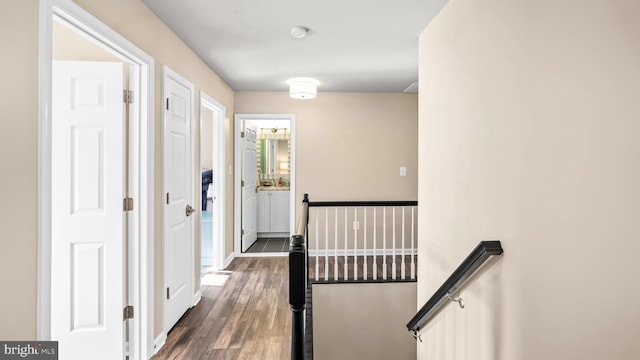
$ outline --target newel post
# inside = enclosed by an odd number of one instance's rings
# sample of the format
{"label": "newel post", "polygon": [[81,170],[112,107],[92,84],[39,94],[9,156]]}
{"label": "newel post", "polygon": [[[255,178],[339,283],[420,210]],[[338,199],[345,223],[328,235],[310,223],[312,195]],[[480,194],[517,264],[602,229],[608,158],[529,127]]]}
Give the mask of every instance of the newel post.
{"label": "newel post", "polygon": [[292,333],[291,356],[291,360],[302,360],[304,356],[304,312],[305,304],[306,272],[305,265],[306,259],[304,239],[302,234],[291,236],[289,255],[289,301],[292,314]]}

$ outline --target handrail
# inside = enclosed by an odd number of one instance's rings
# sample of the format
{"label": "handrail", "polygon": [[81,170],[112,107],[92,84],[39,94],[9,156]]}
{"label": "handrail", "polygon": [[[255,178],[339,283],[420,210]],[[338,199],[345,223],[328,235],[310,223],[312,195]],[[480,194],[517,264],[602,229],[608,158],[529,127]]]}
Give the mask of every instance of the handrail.
{"label": "handrail", "polygon": [[316,201],[312,202],[309,202],[309,207],[376,207],[387,206],[391,207],[412,206],[417,206],[419,202],[415,201]]}
{"label": "handrail", "polygon": [[308,194],[304,194],[302,203],[303,202],[299,219],[298,224],[296,228],[296,232],[297,233],[292,236],[304,236],[309,221],[308,216],[308,208],[310,205]]}
{"label": "handrail", "polygon": [[425,324],[429,322],[442,307],[446,301],[452,301],[459,302],[460,306],[465,307],[461,299],[455,299],[451,297],[477,269],[492,255],[499,255],[503,253],[500,241],[481,241],[476,247],[417,313],[413,317],[406,326],[414,335],[418,339],[418,332]]}

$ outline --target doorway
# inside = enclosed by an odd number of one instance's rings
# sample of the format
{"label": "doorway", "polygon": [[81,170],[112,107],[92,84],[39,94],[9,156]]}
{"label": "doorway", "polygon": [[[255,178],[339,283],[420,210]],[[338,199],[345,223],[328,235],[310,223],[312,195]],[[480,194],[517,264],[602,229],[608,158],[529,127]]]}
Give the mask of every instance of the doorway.
{"label": "doorway", "polygon": [[295,114],[236,114],[235,119],[235,179],[234,250],[235,256],[287,256],[288,240],[295,227]]}
{"label": "doorway", "polygon": [[[151,258],[153,251],[153,187],[149,180],[153,175],[152,106],[150,94],[153,88],[153,59],[69,0],[40,1],[39,87],[38,212],[38,340],[59,340],[65,359],[84,359],[89,353],[98,359],[130,358],[135,359],[148,358],[153,352],[153,292]],[[125,308],[135,309],[136,317],[123,320]],[[109,348],[108,352],[96,353],[95,348]],[[132,93],[137,101],[130,103]]]}
{"label": "doorway", "polygon": [[201,182],[202,186],[200,194],[200,240],[201,278],[210,273],[222,269],[224,265],[224,239],[226,218],[224,210],[225,202],[225,150],[226,146],[225,135],[225,125],[226,111],[225,107],[201,90],[200,95],[200,162]]}

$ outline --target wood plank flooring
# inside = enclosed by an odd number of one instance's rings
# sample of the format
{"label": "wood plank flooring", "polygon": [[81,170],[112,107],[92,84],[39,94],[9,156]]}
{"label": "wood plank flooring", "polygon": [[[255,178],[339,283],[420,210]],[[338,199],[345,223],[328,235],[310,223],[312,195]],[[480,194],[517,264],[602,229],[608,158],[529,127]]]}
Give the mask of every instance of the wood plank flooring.
{"label": "wood plank flooring", "polygon": [[[288,302],[288,257],[262,257],[260,258],[236,258],[227,269],[232,273],[223,286],[203,286],[202,298],[198,305],[187,312],[169,333],[165,345],[151,360],[194,360],[254,359],[267,360],[290,360],[291,322],[291,314]],[[348,258],[349,278],[353,280],[353,258]],[[344,258],[338,257],[340,280],[343,276]],[[310,277],[314,278],[315,257],[310,257]],[[400,278],[401,257],[396,256],[397,277]],[[410,276],[410,259],[405,257],[406,277]],[[324,257],[319,257],[320,273],[324,277]],[[368,279],[371,279],[373,258],[369,257]],[[388,257],[387,275],[391,280],[391,266],[392,258]],[[333,279],[333,258],[329,258],[330,269],[329,274]],[[363,259],[359,257],[359,266],[362,270]],[[377,270],[379,279],[382,275],[380,266]],[[382,264],[382,257],[377,257],[378,264]],[[361,270],[358,276],[362,278]]]}
{"label": "wood plank flooring", "polygon": [[199,304],[188,311],[169,333],[166,344],[152,359],[156,360],[173,359],[196,359],[200,360],[211,359],[273,359],[283,360],[290,359],[291,317],[288,301],[288,257],[274,257],[272,258],[236,258],[227,269],[233,272],[223,286],[203,286],[203,295]]}

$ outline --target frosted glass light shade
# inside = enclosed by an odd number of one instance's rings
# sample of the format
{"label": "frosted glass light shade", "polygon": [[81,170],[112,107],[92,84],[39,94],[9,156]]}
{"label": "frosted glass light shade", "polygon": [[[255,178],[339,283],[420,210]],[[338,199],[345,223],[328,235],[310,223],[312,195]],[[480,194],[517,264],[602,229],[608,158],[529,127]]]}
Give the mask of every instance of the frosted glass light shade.
{"label": "frosted glass light shade", "polygon": [[314,99],[317,95],[317,89],[318,81],[314,79],[308,78],[294,78],[287,81],[287,83],[289,86],[289,93],[291,98],[298,99]]}

